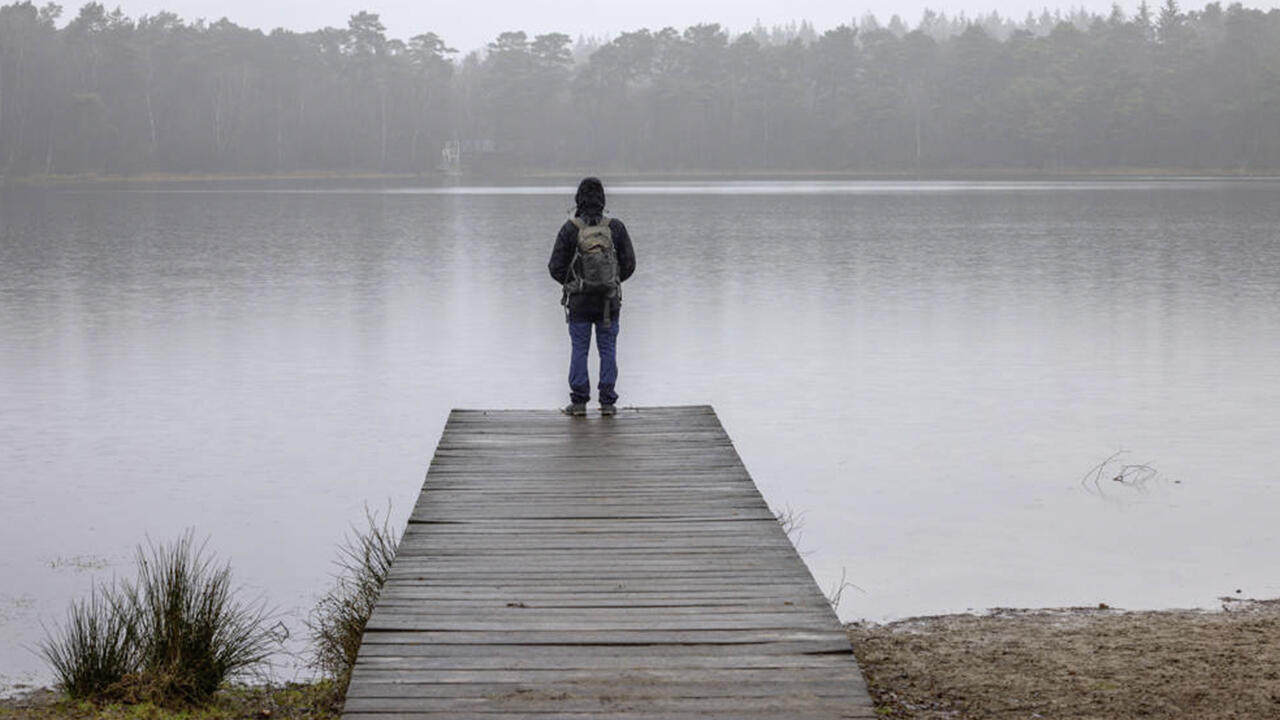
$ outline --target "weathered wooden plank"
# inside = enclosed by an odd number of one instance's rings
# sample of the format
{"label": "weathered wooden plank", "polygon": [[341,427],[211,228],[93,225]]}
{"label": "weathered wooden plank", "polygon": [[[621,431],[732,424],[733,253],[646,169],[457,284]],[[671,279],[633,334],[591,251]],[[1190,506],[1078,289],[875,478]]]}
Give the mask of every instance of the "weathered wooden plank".
{"label": "weathered wooden plank", "polygon": [[[513,692],[535,692],[542,697],[530,694],[523,699],[569,701],[559,705],[537,703],[513,710],[572,711],[585,708],[574,701],[590,700],[599,709],[603,696],[653,701],[663,704],[694,701],[685,707],[691,711],[701,704],[696,702],[719,698],[723,705],[733,705],[735,701],[756,700],[743,708],[768,705],[767,696],[757,692],[730,692],[721,688],[768,683],[776,693],[794,698],[828,699],[848,702],[860,694],[839,686],[844,680],[837,674],[803,676],[786,683],[768,681],[770,669],[730,673],[705,672],[697,670],[669,672],[631,671],[590,674],[579,671],[554,669],[537,676],[529,673],[493,671],[493,677],[526,676],[529,680],[475,682],[463,679],[444,682],[388,681],[362,681],[354,684],[359,689],[347,699],[361,699],[360,707],[365,710],[411,709],[416,706],[398,705],[392,701],[400,699],[424,701],[415,709],[425,709],[432,705],[431,700],[481,700],[510,699]],[[452,677],[479,676],[486,671],[442,671]],[[771,672],[785,676],[808,671],[779,668]],[[476,686],[493,688],[496,692],[485,696],[475,691]],[[555,680],[554,675],[569,677],[582,676],[576,680]],[[647,706],[639,709],[657,710],[661,707]],[[695,679],[680,680],[678,674]]]}
{"label": "weathered wooden plank", "polygon": [[703,572],[703,568],[684,566],[657,566],[633,569],[605,564],[583,568],[568,568],[562,565],[535,565],[517,570],[507,564],[488,566],[478,562],[474,566],[436,569],[404,567],[388,576],[393,580],[400,580],[419,585],[434,583],[449,585],[484,582],[495,573],[502,573],[503,587],[531,589],[558,585],[585,590],[599,589],[600,582],[622,585],[623,589],[634,587],[641,582],[655,582],[665,589],[720,587],[726,589],[742,585],[787,584],[804,581],[805,575],[794,572],[782,572],[767,579],[754,576],[768,570],[768,566],[748,567],[738,570]]}
{"label": "weathered wooden plank", "polygon": [[[474,682],[539,683],[561,681],[576,681],[654,683],[681,681],[688,682],[703,682],[746,683],[777,679],[785,674],[778,669],[704,669],[672,668],[622,671],[608,668],[568,669],[464,670],[436,669],[414,670],[384,669],[365,665],[353,671],[352,682],[431,682],[435,683]],[[801,668],[789,670],[786,675],[798,676],[811,681],[837,681],[848,677],[847,662],[843,668]]]}
{"label": "weathered wooden plank", "polygon": [[543,625],[563,626],[572,629],[624,629],[655,630],[674,629],[677,625],[697,629],[722,629],[822,628],[818,620],[798,618],[794,609],[780,606],[736,611],[719,607],[693,608],[656,607],[652,608],[621,607],[617,608],[572,608],[542,609],[534,607],[491,606],[471,612],[461,609],[439,612],[427,606],[380,606],[370,622],[369,629],[401,629],[387,627],[391,623],[421,623],[408,628],[429,630],[458,626],[462,629],[480,629],[478,625],[499,625],[503,623],[519,623],[522,628],[541,630]]}
{"label": "weathered wooden plank", "polygon": [[473,590],[469,588],[430,588],[421,586],[386,594],[382,599],[390,605],[431,602],[436,607],[447,608],[455,606],[465,609],[493,604],[531,607],[560,608],[589,607],[767,607],[800,605],[820,610],[826,601],[820,595],[789,591],[785,588],[770,588],[775,592],[757,593],[736,589],[732,591],[700,590],[677,593],[659,591],[575,593],[554,588],[527,592],[515,597],[506,589],[490,590]]}
{"label": "weathered wooden plank", "polygon": [[491,645],[481,644],[454,644],[446,646],[426,643],[367,644],[361,648],[360,657],[405,657],[409,656],[466,658],[471,657],[498,657],[517,658],[531,656],[554,661],[559,658],[582,658],[621,657],[642,659],[653,656],[676,659],[687,656],[756,656],[774,654],[818,655],[825,654],[846,655],[852,652],[848,642],[836,636],[820,641],[743,643],[731,645],[665,644],[619,646],[603,645],[508,645],[498,649]]}
{"label": "weathered wooden plank", "polygon": [[508,566],[486,568],[479,563],[473,568],[441,569],[437,570],[406,567],[389,574],[389,579],[424,585],[434,583],[442,585],[460,585],[486,582],[497,571],[503,572],[503,585],[499,587],[531,589],[560,586],[588,591],[602,589],[599,583],[618,584],[624,589],[637,587],[639,583],[655,582],[663,589],[671,590],[703,588],[730,588],[743,585],[789,584],[804,581],[805,575],[793,572],[783,572],[766,579],[755,577],[761,570],[754,568],[746,568],[740,571],[720,571],[703,573],[699,568],[677,567],[657,567],[633,570],[605,565],[584,570],[566,569],[562,566],[547,566],[516,571],[504,569]]}
{"label": "weathered wooden plank", "polygon": [[566,533],[547,533],[520,535],[487,535],[471,538],[459,537],[457,533],[416,533],[407,533],[402,540],[399,552],[409,554],[447,554],[457,550],[478,552],[521,551],[528,553],[541,553],[560,546],[571,547],[580,552],[597,552],[601,554],[637,552],[672,551],[686,548],[705,552],[747,552],[755,550],[777,550],[791,547],[786,541],[772,537],[760,538],[748,534],[726,533],[703,537],[681,534],[654,535],[597,533],[591,537]]}
{"label": "weathered wooden plank", "polygon": [[[495,494],[484,498],[483,506],[477,506],[476,498],[454,497],[428,497],[431,507],[429,514],[453,518],[501,518],[517,511],[536,511],[538,518],[545,515],[551,518],[578,518],[589,511],[589,518],[599,518],[601,512],[608,512],[608,518],[648,518],[661,515],[676,518],[688,518],[690,506],[696,503],[715,501],[719,507],[716,512],[703,512],[709,518],[757,518],[771,521],[775,516],[766,509],[760,509],[758,497],[732,497],[671,498],[640,503],[629,497],[555,497],[549,498],[509,496]],[[420,517],[429,513],[421,511]]]}
{"label": "weathered wooden plank", "polygon": [[[732,496],[756,496],[755,491],[739,481],[708,482],[691,489],[687,483],[679,480],[637,482],[615,487],[603,482],[585,482],[555,478],[540,480],[483,481],[473,482],[465,478],[435,482],[424,490],[421,500],[452,499],[473,500],[492,497],[504,499],[568,497],[572,499],[599,496],[603,493],[639,501],[646,498],[686,500],[690,502],[705,502],[719,495]],[[453,497],[446,497],[438,493],[451,493]]]}
{"label": "weathered wooden plank", "polygon": [[[566,693],[583,696],[610,690],[617,692],[616,683],[609,683],[609,687],[587,681],[541,683],[535,685],[516,683],[362,683],[350,687],[346,697],[460,698],[471,697],[477,698],[502,696],[515,692],[539,691],[553,694]],[[848,684],[845,680],[801,682],[772,680],[740,685],[727,685],[718,683],[670,682],[658,687],[636,683],[625,690],[628,697],[702,698],[723,697],[755,698],[794,693],[824,697],[843,697],[849,695]]]}
{"label": "weathered wooden plank", "polygon": [[772,697],[675,698],[627,695],[621,686],[603,702],[599,697],[576,697],[566,692],[550,693],[541,690],[519,691],[492,698],[354,698],[349,700],[350,712],[477,712],[504,713],[511,710],[523,712],[594,712],[612,717],[614,711],[623,711],[642,705],[645,711],[697,713],[735,714],[745,711],[758,712],[768,710],[780,712],[799,707],[814,713],[825,712],[835,715],[842,711],[847,701],[841,697],[829,697],[800,693],[789,693]]}
{"label": "weathered wooden plank", "polygon": [[614,609],[624,611],[663,610],[675,614],[694,614],[698,612],[742,612],[789,609],[798,605],[816,610],[822,607],[818,598],[799,598],[785,601],[774,598],[743,598],[739,600],[687,600],[683,598],[673,598],[666,594],[647,601],[630,598],[623,600],[561,596],[552,599],[515,601],[505,598],[450,598],[446,596],[423,597],[408,597],[401,595],[381,598],[378,607],[412,607],[416,609],[428,609],[441,615],[456,612],[467,615],[481,614],[486,608],[554,611],[572,614],[584,610]]}
{"label": "weathered wooden plank", "polygon": [[679,720],[686,718],[867,718],[874,717],[844,631],[762,498],[710,406],[626,409],[614,417],[567,418],[554,411],[455,410],[449,417],[377,608],[368,625],[343,714],[347,720],[616,718]]}
{"label": "weathered wooden plank", "polygon": [[566,483],[596,483],[623,486],[648,483],[659,484],[681,482],[704,484],[718,482],[742,484],[749,482],[749,476],[742,467],[703,469],[684,467],[657,472],[652,469],[642,470],[635,467],[597,469],[593,470],[585,467],[573,467],[571,473],[564,468],[520,468],[503,470],[456,466],[433,468],[426,482],[432,485],[452,480],[482,483],[504,483],[550,481]]}
{"label": "weathered wooden plank", "polygon": [[[745,552],[755,548],[766,549],[786,548],[785,541],[774,538],[753,538],[742,531],[754,529],[749,526],[719,523],[725,529],[720,534],[701,528],[685,534],[680,527],[669,525],[649,533],[634,532],[624,533],[586,527],[522,534],[509,529],[486,533],[473,526],[455,525],[456,532],[434,523],[419,530],[405,532],[406,552],[441,552],[454,547],[477,547],[481,552],[490,547],[495,549],[528,548],[532,552],[543,552],[561,542],[577,548],[598,549],[602,552],[621,550],[660,550],[667,547],[708,547]],[[525,544],[520,544],[521,537],[526,538]]]}
{"label": "weathered wooden plank", "polygon": [[750,710],[719,712],[703,710],[692,712],[612,710],[589,710],[578,712],[549,712],[512,710],[499,713],[449,710],[410,712],[344,712],[343,717],[349,720],[439,720],[446,716],[450,720],[494,720],[496,716],[506,720],[574,720],[599,719],[603,715],[612,720],[704,720],[708,717],[732,717],[737,720],[766,720],[784,716],[788,720],[831,720],[835,717],[860,720],[877,718],[876,712],[851,704],[836,716],[827,711],[807,711],[800,707],[790,711],[767,710],[755,711]]}
{"label": "weathered wooden plank", "polygon": [[392,670],[428,670],[432,669],[473,670],[497,669],[502,670],[661,670],[666,671],[682,669],[757,670],[803,668],[826,668],[847,669],[848,658],[840,655],[804,654],[720,655],[688,655],[676,657],[665,655],[636,656],[632,655],[546,657],[536,653],[527,653],[522,657],[502,655],[456,657],[452,656],[384,655],[361,657],[357,665],[362,668]]}
{"label": "weathered wooden plank", "polygon": [[391,570],[389,577],[421,581],[446,580],[460,576],[498,578],[506,585],[517,583],[551,583],[571,579],[593,583],[646,579],[669,580],[720,580],[724,584],[738,583],[755,584],[802,581],[807,577],[805,573],[792,569],[780,570],[766,578],[760,576],[760,570],[774,570],[768,563],[716,561],[696,562],[667,561],[615,563],[586,563],[576,566],[561,563],[532,561],[522,566],[504,561],[485,562],[481,557],[468,566],[453,562],[415,562],[416,558],[407,558],[402,566]]}
{"label": "weathered wooden plank", "polygon": [[709,630],[659,631],[625,630],[560,632],[510,629],[503,631],[484,632],[410,631],[388,631],[366,632],[363,644],[399,644],[410,643],[514,645],[612,645],[616,646],[666,644],[686,645],[729,644],[735,645],[771,642],[825,642],[837,637],[847,639],[843,632],[800,630]]}
{"label": "weathered wooden plank", "polygon": [[537,711],[528,712],[515,709],[499,713],[448,710],[442,711],[398,712],[354,712],[342,714],[348,720],[439,720],[445,718],[452,720],[493,720],[500,717],[504,720],[576,720],[599,719],[605,711],[609,720],[705,720],[709,717],[731,717],[737,720],[767,720],[781,718],[792,720],[831,720],[835,718],[863,720],[878,718],[874,712],[852,704],[835,716],[827,711],[808,711],[800,708],[789,711],[768,710],[760,711],[731,711],[725,714],[702,710],[694,712],[609,710],[598,709],[579,712]]}
{"label": "weathered wooden plank", "polygon": [[[599,571],[622,573],[627,577],[653,570],[663,571],[708,573],[718,575],[739,575],[741,571],[769,570],[777,567],[777,555],[762,552],[753,556],[738,553],[709,556],[694,551],[676,555],[649,554],[624,556],[614,555],[600,555],[582,558],[577,562],[562,555],[535,554],[531,555],[479,553],[469,556],[459,554],[430,556],[422,555],[405,556],[401,570],[408,572],[420,570],[435,573],[451,573],[500,572],[505,577],[536,573],[541,574],[551,570],[568,575],[583,575],[592,576]],[[787,574],[802,575],[794,571]]]}
{"label": "weathered wooden plank", "polygon": [[[436,520],[429,523],[411,523],[408,532],[417,533],[421,532],[478,533],[487,536],[499,536],[504,533],[523,534],[572,533],[598,533],[662,534],[682,534],[702,533],[723,534],[754,532],[767,533],[769,525],[774,519],[753,518],[685,519],[671,518],[658,519],[646,518],[611,518],[599,519],[589,518],[563,519],[557,523],[535,520],[469,518],[453,520]],[[423,529],[414,526],[424,525]]]}
{"label": "weathered wooden plank", "polygon": [[[392,599],[378,604],[378,611],[388,617],[409,616],[423,617],[430,616],[488,618],[500,617],[509,621],[544,620],[558,618],[581,620],[647,619],[651,618],[680,619],[713,617],[719,619],[736,618],[758,623],[770,618],[778,621],[803,615],[794,611],[794,606],[776,602],[751,606],[733,606],[724,604],[674,605],[667,604],[643,606],[630,604],[603,607],[586,605],[555,607],[523,603],[493,603],[489,604],[410,601]],[[740,616],[754,616],[748,619]]]}

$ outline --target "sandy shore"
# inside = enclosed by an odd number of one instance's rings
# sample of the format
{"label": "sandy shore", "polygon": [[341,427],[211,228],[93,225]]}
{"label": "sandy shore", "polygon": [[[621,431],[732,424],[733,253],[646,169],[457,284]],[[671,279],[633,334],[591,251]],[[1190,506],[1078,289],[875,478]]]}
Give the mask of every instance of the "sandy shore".
{"label": "sandy shore", "polygon": [[1280,718],[1280,601],[1224,601],[1222,611],[1125,612],[1109,609],[996,610],[986,615],[957,615],[917,618],[880,625],[856,623],[848,626],[849,635],[881,713],[887,718],[1000,720],[1018,718],[1125,720],[1133,718],[1259,719]]}
{"label": "sandy shore", "polygon": [[[1261,720],[1280,717],[1280,601],[1225,600],[1219,612],[1189,610],[1129,612],[1111,609],[1079,608],[1028,610],[996,610],[984,615],[952,615],[909,619],[882,625],[857,623],[847,626],[850,639],[882,717],[922,720],[1004,720],[1021,719],[1104,720],[1214,719]],[[324,702],[321,687],[296,686],[285,690],[243,689],[220,701],[207,718],[332,718],[333,709]],[[97,707],[57,702],[53,692],[39,691],[0,702],[0,719],[77,720],[84,718],[137,718],[137,709]],[[182,716],[150,710],[156,720]]]}

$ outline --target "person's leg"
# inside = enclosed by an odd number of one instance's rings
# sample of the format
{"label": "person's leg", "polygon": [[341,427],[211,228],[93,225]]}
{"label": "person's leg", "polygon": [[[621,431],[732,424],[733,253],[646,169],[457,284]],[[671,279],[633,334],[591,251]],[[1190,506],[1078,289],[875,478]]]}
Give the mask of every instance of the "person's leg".
{"label": "person's leg", "polygon": [[568,325],[572,348],[568,380],[570,388],[570,398],[572,403],[579,404],[586,403],[590,397],[590,383],[588,367],[588,355],[593,325],[589,322],[569,322]]}
{"label": "person's leg", "polygon": [[598,398],[602,405],[612,405],[616,403],[618,396],[615,391],[615,387],[618,371],[616,357],[616,340],[619,330],[619,319],[613,319],[608,329],[601,324],[596,324],[596,342],[598,353],[600,357],[600,378]]}

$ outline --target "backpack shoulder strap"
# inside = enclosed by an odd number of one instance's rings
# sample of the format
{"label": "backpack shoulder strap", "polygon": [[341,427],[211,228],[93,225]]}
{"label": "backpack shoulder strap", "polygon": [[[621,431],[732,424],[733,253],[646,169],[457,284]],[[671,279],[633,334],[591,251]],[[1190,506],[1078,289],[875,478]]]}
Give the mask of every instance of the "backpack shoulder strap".
{"label": "backpack shoulder strap", "polygon": [[572,216],[570,220],[577,228],[580,231],[584,229],[589,226],[582,219],[576,216]]}

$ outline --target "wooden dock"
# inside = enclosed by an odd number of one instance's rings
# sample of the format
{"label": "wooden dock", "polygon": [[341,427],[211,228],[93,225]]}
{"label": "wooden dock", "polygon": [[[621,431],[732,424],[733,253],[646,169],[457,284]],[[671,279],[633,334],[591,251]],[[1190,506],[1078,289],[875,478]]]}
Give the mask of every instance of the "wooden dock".
{"label": "wooden dock", "polygon": [[554,411],[452,411],[359,653],[342,716],[348,720],[523,718],[541,720],[612,718],[678,720],[697,718],[776,718],[780,720],[876,717],[840,622],[762,498],[710,406],[621,410],[616,417],[569,418]]}

